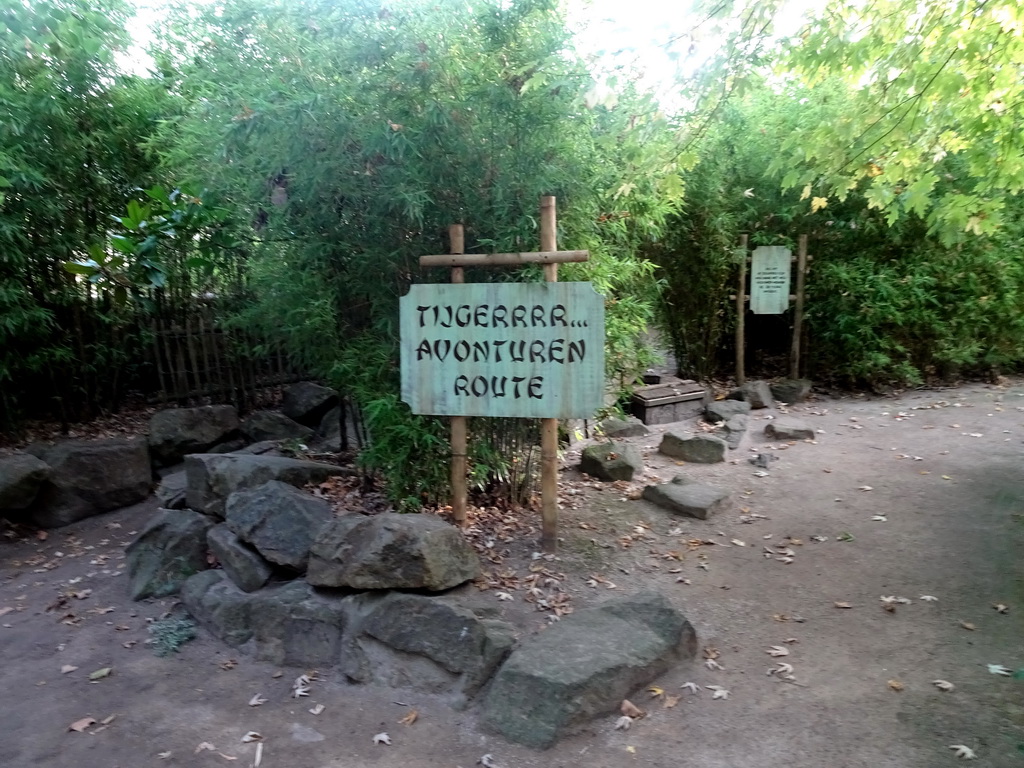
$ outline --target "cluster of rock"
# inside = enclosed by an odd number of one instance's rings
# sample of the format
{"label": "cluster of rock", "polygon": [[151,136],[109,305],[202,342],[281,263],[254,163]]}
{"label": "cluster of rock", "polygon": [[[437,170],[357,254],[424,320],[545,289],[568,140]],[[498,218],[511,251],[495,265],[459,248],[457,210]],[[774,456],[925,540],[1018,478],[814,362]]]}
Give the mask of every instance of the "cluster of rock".
{"label": "cluster of rock", "polygon": [[[153,488],[155,470],[180,463],[187,454],[229,453],[241,450],[252,451],[251,443],[267,445],[264,441],[298,440],[326,453],[341,450],[342,410],[337,392],[308,381],[287,388],[281,412],[259,411],[240,421],[234,406],[224,405],[169,409],[157,412],[150,420],[148,436],[134,439],[68,440],[55,444],[35,443],[16,454],[0,459],[0,514],[47,528],[66,525],[88,517],[144,501]],[[176,494],[166,489],[185,486],[183,476],[172,476],[163,491],[162,502],[174,507]]]}
{"label": "cluster of rock", "polygon": [[[751,410],[774,408],[777,402],[792,403],[807,399],[812,383],[805,380],[784,380],[772,384],[762,381],[747,382],[733,391],[723,400],[709,402],[704,406],[703,417],[706,422],[721,426],[721,432],[716,434],[670,430],[664,433],[658,449],[659,453],[684,462],[707,464],[726,461],[730,449],[737,449],[746,434]],[[624,440],[649,434],[647,428],[636,418],[606,420],[600,428],[609,441],[588,446],[581,452],[580,471],[606,481],[629,481],[645,467],[638,447]],[[704,519],[728,505],[729,493],[719,488],[694,481],[684,476],[677,476],[671,482],[646,486],[642,494],[643,498],[678,514]],[[764,431],[765,437],[772,440],[795,440],[814,439],[814,430],[800,420],[783,415],[772,417]]]}
{"label": "cluster of rock", "polygon": [[266,662],[303,667],[334,667],[354,682],[372,682],[440,694],[458,708],[479,699],[486,726],[514,741],[543,748],[596,715],[613,712],[625,694],[657,677],[678,659],[694,655],[696,643],[692,627],[661,595],[644,594],[571,615],[538,636],[517,643],[515,628],[457,588],[480,575],[478,556],[459,530],[431,514],[335,514],[327,502],[299,488],[347,470],[336,466],[273,456],[245,454],[194,454],[187,456],[183,494],[188,508],[159,511],[128,549],[129,589],[134,600],[179,592],[184,606],[205,629],[227,644]]}

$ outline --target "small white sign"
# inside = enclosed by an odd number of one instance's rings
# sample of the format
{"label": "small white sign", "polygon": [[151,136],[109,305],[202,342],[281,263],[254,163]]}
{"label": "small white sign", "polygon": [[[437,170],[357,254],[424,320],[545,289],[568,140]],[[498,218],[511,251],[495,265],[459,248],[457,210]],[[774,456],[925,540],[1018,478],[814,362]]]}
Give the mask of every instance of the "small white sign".
{"label": "small white sign", "polygon": [[753,251],[751,268],[750,299],[750,309],[755,314],[782,314],[788,309],[791,277],[791,250],[780,246],[760,246]]}

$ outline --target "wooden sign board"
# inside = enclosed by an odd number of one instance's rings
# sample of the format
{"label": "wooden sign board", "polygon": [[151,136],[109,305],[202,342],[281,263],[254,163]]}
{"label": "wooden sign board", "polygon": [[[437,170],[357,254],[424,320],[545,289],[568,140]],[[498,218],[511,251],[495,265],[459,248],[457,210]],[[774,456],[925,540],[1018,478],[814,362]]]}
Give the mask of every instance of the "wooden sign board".
{"label": "wooden sign board", "polygon": [[596,293],[590,283],[555,282],[543,283],[416,284],[400,301],[402,397],[414,413],[434,415],[542,418],[590,418],[604,403],[604,298]]}
{"label": "wooden sign board", "polygon": [[788,309],[790,292],[791,270],[791,250],[780,246],[760,246],[753,251],[751,263],[750,292],[750,310],[756,314],[782,314]]}

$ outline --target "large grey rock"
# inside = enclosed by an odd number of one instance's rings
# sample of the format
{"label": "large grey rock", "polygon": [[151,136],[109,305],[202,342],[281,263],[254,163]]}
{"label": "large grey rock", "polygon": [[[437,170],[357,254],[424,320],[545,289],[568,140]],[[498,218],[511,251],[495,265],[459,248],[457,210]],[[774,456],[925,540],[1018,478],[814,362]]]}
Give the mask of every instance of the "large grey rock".
{"label": "large grey rock", "polygon": [[339,661],[352,598],[333,593],[316,590],[303,580],[297,580],[255,592],[252,611],[254,638],[253,652],[258,660],[285,665],[311,667],[336,665]]}
{"label": "large grey rock", "polygon": [[312,585],[361,589],[421,588],[433,591],[449,589],[477,577],[480,570],[479,561],[473,549],[459,530],[433,515],[385,513],[370,517],[350,516],[334,520],[319,533],[310,550],[307,578]]}
{"label": "large grey rock", "polygon": [[340,406],[335,406],[322,419],[317,429],[313,442],[316,449],[329,452],[337,453],[341,451],[343,447],[341,418],[343,414]]}
{"label": "large grey rock", "polygon": [[32,521],[43,527],[59,527],[99,513],[127,506],[143,500],[148,496],[152,485],[152,473],[147,446],[144,440],[109,439],[92,441],[65,441],[50,447],[36,447],[32,452],[51,467],[51,479],[43,484],[37,497],[29,512]]}
{"label": "large grey rock", "polygon": [[705,418],[708,422],[713,423],[725,422],[736,415],[749,413],[751,409],[751,403],[741,400],[731,400],[727,399],[708,403],[705,408]]}
{"label": "large grey rock", "polygon": [[585,447],[581,455],[580,470],[589,475],[604,480],[615,481],[622,480],[627,481],[632,480],[634,474],[643,470],[643,460],[639,450],[636,446],[630,444],[612,442],[592,445]]}
{"label": "large grey rock", "polygon": [[805,379],[786,379],[771,383],[770,387],[774,400],[789,404],[801,402],[809,396],[812,386],[812,382]]}
{"label": "large grey rock", "polygon": [[672,512],[706,520],[711,514],[726,508],[729,497],[728,492],[712,486],[686,481],[680,478],[681,482],[674,481],[670,483],[646,486],[641,497]]}
{"label": "large grey rock", "polygon": [[632,437],[645,436],[649,434],[649,430],[646,425],[634,416],[629,416],[624,419],[614,418],[610,418],[606,419],[599,424],[600,431],[606,436],[611,439],[618,439]]}
{"label": "large grey rock", "polygon": [[177,472],[169,473],[163,476],[154,494],[161,507],[167,509],[181,509],[186,508],[186,472],[182,470]]}
{"label": "large grey rock", "polygon": [[189,579],[181,589],[182,601],[193,617],[205,628],[224,642],[253,655],[259,660],[281,665],[308,667],[328,667],[338,663],[352,598],[316,591],[301,579],[247,593],[241,590],[221,571],[209,571]]}
{"label": "large grey rock", "polygon": [[795,440],[814,439],[814,429],[804,421],[790,417],[777,417],[766,426],[764,432],[769,439],[786,440]]}
{"label": "large grey rock", "polygon": [[658,593],[646,592],[616,599],[597,607],[577,611],[519,646],[500,668],[483,701],[482,725],[511,741],[537,748],[549,748],[558,738],[598,716],[615,711],[631,692],[657,678],[682,659],[695,655],[697,639],[691,624]]}
{"label": "large grey rock", "polygon": [[207,542],[210,550],[231,580],[241,589],[246,592],[252,592],[264,586],[272,575],[272,568],[257,552],[245,545],[226,524],[218,524],[207,531]]}
{"label": "large grey rock", "polygon": [[728,399],[745,401],[749,403],[752,409],[761,409],[774,407],[774,401],[770,387],[768,383],[764,381],[748,381],[728,394]]}
{"label": "large grey rock", "polygon": [[254,634],[252,615],[253,597],[239,589],[221,570],[209,570],[197,574],[186,580],[180,590],[180,597],[185,607],[197,622],[222,641],[233,647],[238,647],[251,640]]}
{"label": "large grey rock", "polygon": [[281,411],[284,415],[298,423],[313,428],[318,427],[324,416],[333,408],[338,405],[339,399],[336,391],[309,381],[295,384],[285,389]]}
{"label": "large grey rock", "polygon": [[310,546],[318,532],[334,517],[330,504],[281,481],[270,481],[254,489],[237,491],[229,496],[226,505],[226,524],[239,538],[255,547],[264,558],[270,562],[300,571],[304,570],[308,561]]}
{"label": "large grey rock", "polygon": [[210,454],[194,454],[186,457],[185,466],[187,477],[187,503],[190,508],[223,518],[226,499],[232,492],[254,488],[272,480],[278,480],[297,487],[312,483],[319,483],[332,476],[355,474],[352,469],[333,465],[274,456],[262,456],[235,454],[220,455]]}
{"label": "large grey rock", "polygon": [[232,405],[213,405],[190,408],[168,409],[156,412],[150,419],[148,440],[152,458],[157,466],[168,466],[181,462],[186,454],[203,453],[229,438],[238,430],[239,422],[236,410]]}
{"label": "large grey rock", "polygon": [[245,436],[254,442],[295,439],[301,441],[306,441],[313,436],[314,430],[298,423],[280,413],[272,411],[255,411],[242,422],[240,429]]}
{"label": "large grey rock", "polygon": [[738,414],[727,421],[724,426],[725,441],[730,449],[734,449],[738,448],[747,430],[748,424],[748,416],[743,414]]}
{"label": "large grey rock", "polygon": [[392,592],[383,594],[365,593],[353,599],[362,617],[348,639],[342,656],[341,669],[352,681],[370,682],[434,693],[455,694],[455,705],[462,706],[478,692],[514,645],[514,628],[505,622],[481,618],[454,599],[406,593]]}
{"label": "large grey rock", "polygon": [[685,433],[666,432],[663,437],[658,449],[660,453],[675,458],[694,463],[714,463],[724,461],[726,457],[728,447],[726,441],[712,435]]}
{"label": "large grey rock", "polygon": [[129,595],[134,601],[149,597],[161,597],[175,593],[187,578],[207,568],[207,530],[214,524],[211,519],[190,510],[159,510],[126,550]]}
{"label": "large grey rock", "polygon": [[22,510],[30,506],[35,499],[42,485],[50,476],[50,467],[40,459],[29,454],[15,454],[0,459],[0,513],[5,511]]}

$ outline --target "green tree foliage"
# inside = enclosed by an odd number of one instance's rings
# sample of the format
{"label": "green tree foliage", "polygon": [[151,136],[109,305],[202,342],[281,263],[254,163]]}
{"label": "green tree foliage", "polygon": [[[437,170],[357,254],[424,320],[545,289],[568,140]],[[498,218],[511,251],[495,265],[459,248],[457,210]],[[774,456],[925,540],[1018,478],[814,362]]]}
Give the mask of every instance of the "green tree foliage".
{"label": "green tree foliage", "polygon": [[801,189],[815,206],[862,191],[869,206],[884,211],[888,223],[913,214],[928,222],[928,230],[948,246],[969,236],[994,233],[1005,223],[1008,200],[1024,190],[1024,133],[1021,129],[1024,100],[1024,7],[1016,0],[879,0],[869,3],[831,0],[797,36],[785,41],[776,65],[779,75],[813,86],[839,78],[849,89],[845,110],[826,123],[802,122],[784,141],[773,168],[782,172],[785,187]]}
{"label": "green tree foliage", "polygon": [[[652,359],[636,339],[652,317],[657,288],[650,264],[637,257],[639,247],[657,237],[681,190],[671,128],[653,104],[627,89],[615,107],[587,105],[592,80],[576,55],[554,2],[526,0],[514,3],[414,2],[393,8],[372,2],[258,2],[233,0],[207,9],[184,9],[164,37],[170,43],[157,59],[187,106],[181,118],[166,124],[158,146],[169,168],[186,169],[189,181],[218,189],[252,226],[256,243],[252,268],[256,301],[239,322],[285,339],[297,362],[332,378],[364,406],[373,442],[364,459],[389,473],[396,495],[415,498],[443,489],[444,481],[430,467],[444,466],[444,427],[435,420],[412,417],[397,399],[397,300],[411,282],[447,281],[447,271],[421,272],[417,257],[448,250],[444,234],[449,223],[465,221],[470,252],[532,250],[538,246],[537,207],[541,194],[559,197],[561,247],[591,249],[591,263],[562,269],[563,279],[591,279],[608,298],[609,374],[627,382]],[[479,271],[470,280],[513,279],[514,274]]]}
{"label": "green tree foliage", "polygon": [[[664,322],[683,372],[701,377],[732,367],[731,333],[735,319],[736,265],[733,255],[741,233],[749,233],[751,246],[777,244],[794,248],[797,234],[808,234],[813,257],[808,282],[809,374],[849,385],[880,387],[924,382],[1019,365],[1024,358],[1021,319],[1024,315],[1024,269],[1020,243],[1022,206],[1020,198],[1007,198],[1005,227],[994,236],[973,237],[948,247],[921,216],[910,212],[890,223],[887,212],[874,207],[865,191],[857,190],[824,206],[813,207],[795,190],[784,191],[773,159],[776,148],[803,125],[828,125],[848,113],[856,99],[841,82],[834,80],[809,87],[794,83],[784,87],[755,84],[745,97],[730,100],[700,146],[698,163],[688,175],[684,207],[671,220],[665,236],[651,251],[666,281]],[[955,176],[962,158],[946,158],[945,167]],[[756,347],[750,347],[747,359],[755,359]]]}
{"label": "green tree foliage", "polygon": [[[84,258],[90,245],[105,239],[110,214],[121,209],[152,170],[140,144],[153,127],[161,93],[151,83],[118,74],[113,55],[125,43],[126,6],[117,1],[36,0],[6,4],[0,14],[0,424],[9,424],[18,405],[31,408],[49,404],[66,419],[84,415],[116,400],[137,358],[132,315],[113,305],[107,293],[89,290],[61,268],[64,262]],[[123,370],[126,376],[108,375]]]}

